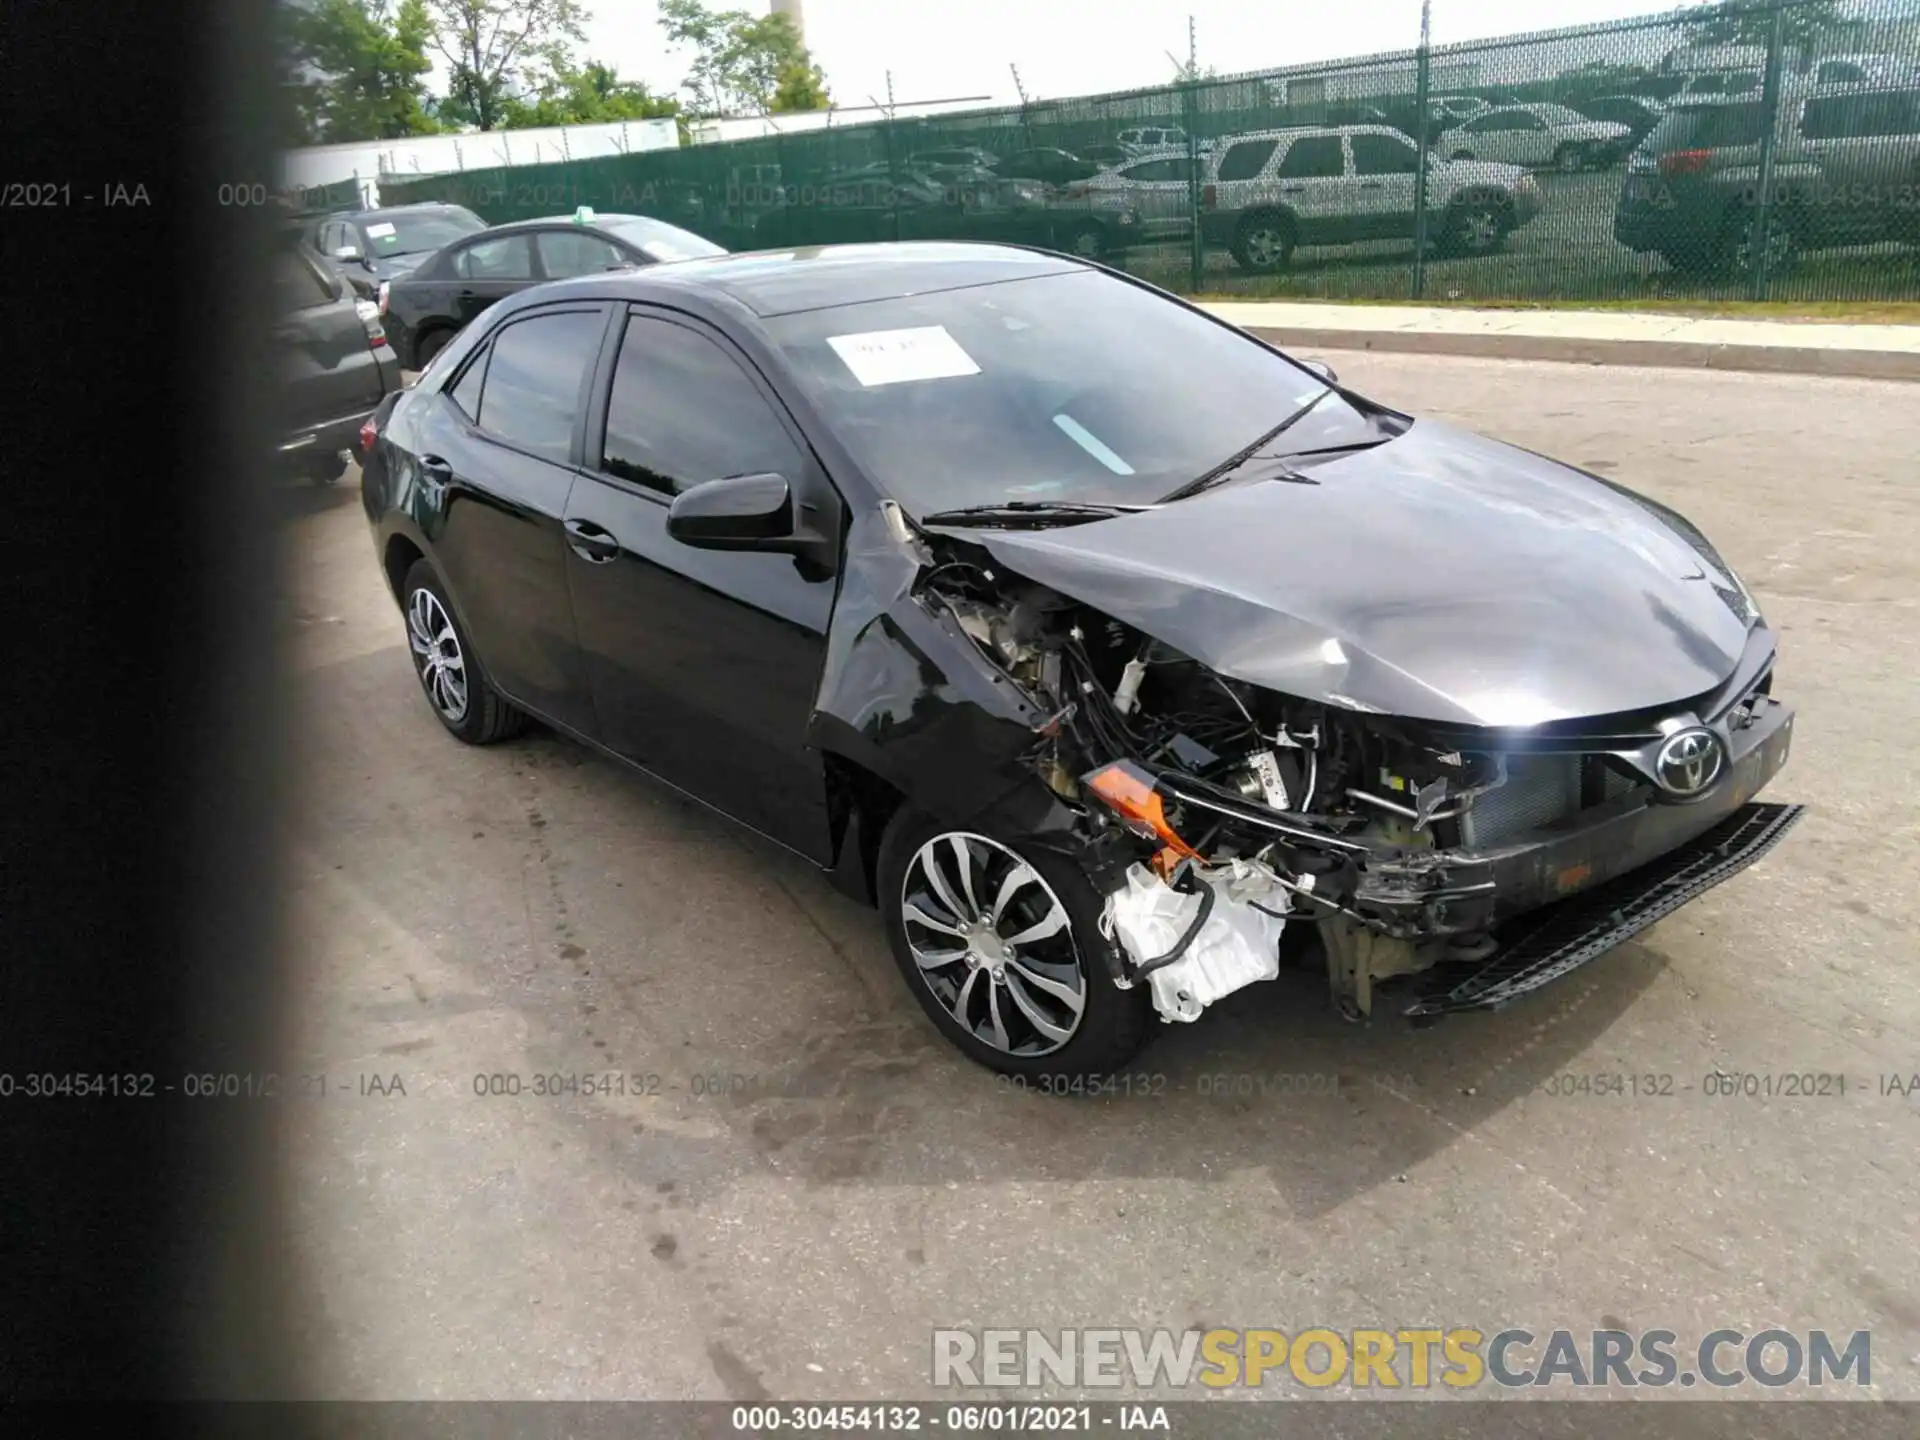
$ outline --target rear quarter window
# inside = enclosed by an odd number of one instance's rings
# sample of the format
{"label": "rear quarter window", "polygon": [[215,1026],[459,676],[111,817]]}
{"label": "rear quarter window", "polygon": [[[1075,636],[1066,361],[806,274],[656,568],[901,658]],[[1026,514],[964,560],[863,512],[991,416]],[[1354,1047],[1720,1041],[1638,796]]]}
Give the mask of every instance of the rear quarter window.
{"label": "rear quarter window", "polygon": [[1648,148],[1658,152],[1688,149],[1714,149],[1758,145],[1765,131],[1765,113],[1758,103],[1684,108],[1670,111],[1652,131],[1646,143]]}

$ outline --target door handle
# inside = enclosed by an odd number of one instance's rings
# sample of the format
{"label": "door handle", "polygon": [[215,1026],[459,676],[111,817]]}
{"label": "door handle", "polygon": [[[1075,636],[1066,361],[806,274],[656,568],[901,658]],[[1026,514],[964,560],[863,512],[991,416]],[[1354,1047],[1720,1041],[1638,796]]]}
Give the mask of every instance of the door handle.
{"label": "door handle", "polygon": [[565,524],[569,547],[583,559],[591,563],[604,564],[616,559],[620,552],[620,544],[611,533],[591,522],[579,520],[567,520]]}
{"label": "door handle", "polygon": [[1281,193],[1292,194],[1303,193],[1306,188],[1302,185],[1290,185],[1281,187]]}
{"label": "door handle", "polygon": [[1359,188],[1367,190],[1378,190],[1384,188],[1383,182],[1375,181],[1373,182],[1364,182]]}

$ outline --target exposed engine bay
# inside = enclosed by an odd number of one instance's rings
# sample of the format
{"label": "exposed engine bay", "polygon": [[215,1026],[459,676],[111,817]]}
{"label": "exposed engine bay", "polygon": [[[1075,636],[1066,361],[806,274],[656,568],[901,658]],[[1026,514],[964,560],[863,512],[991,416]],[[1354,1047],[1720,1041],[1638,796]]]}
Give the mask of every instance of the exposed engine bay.
{"label": "exposed engine bay", "polygon": [[[1230,679],[1117,620],[994,565],[984,551],[956,542],[939,548],[915,588],[917,602],[950,619],[1041,716],[1027,760],[1043,782],[1082,819],[1087,868],[1108,898],[1102,929],[1124,958],[1116,984],[1149,983],[1161,1015],[1185,1022],[1226,993],[1277,974],[1282,935],[1291,927],[1317,929],[1336,1006],[1352,1020],[1371,1014],[1376,981],[1493,955],[1501,902],[1492,864],[1504,840],[1603,805],[1642,805],[1655,788],[1632,752],[1645,735],[1511,751],[1451,728],[1291,697]],[[1581,888],[1589,867],[1576,864],[1550,879],[1559,895]],[[1770,673],[1752,685],[1747,704],[1766,706]]]}

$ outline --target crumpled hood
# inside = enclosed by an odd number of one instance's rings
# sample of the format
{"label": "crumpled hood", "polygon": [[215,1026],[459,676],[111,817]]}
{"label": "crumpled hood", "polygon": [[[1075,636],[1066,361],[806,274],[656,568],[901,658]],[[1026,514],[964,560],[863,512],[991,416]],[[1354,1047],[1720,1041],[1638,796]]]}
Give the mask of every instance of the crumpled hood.
{"label": "crumpled hood", "polygon": [[1374,449],[1311,465],[1318,486],[1249,479],[1159,509],[1088,524],[1045,530],[965,531],[1007,568],[1102,611],[1231,678],[1307,699],[1433,721],[1505,727],[1659,707],[1703,694],[1732,674],[1751,628],[1739,586],[1702,539],[1692,545],[1652,502],[1555,461],[1424,419],[1398,438]]}

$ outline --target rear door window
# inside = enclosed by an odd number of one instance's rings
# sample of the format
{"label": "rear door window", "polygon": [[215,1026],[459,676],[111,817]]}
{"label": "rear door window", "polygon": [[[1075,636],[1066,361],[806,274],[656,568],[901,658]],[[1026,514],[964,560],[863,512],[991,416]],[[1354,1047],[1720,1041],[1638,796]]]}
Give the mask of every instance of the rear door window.
{"label": "rear door window", "polygon": [[1345,175],[1345,162],[1342,143],[1339,135],[1307,137],[1293,141],[1277,173],[1282,179],[1335,178]]}
{"label": "rear door window", "polygon": [[530,236],[520,234],[476,242],[458,253],[454,260],[455,274],[460,278],[478,280],[531,280],[533,276]]}
{"label": "rear door window", "polygon": [[552,279],[565,278],[603,272],[631,261],[623,251],[605,239],[579,231],[541,232],[537,238],[542,267],[546,276]]}
{"label": "rear door window", "polygon": [[1253,179],[1261,173],[1278,146],[1275,140],[1238,142],[1230,147],[1222,159],[1217,178],[1224,182]]}
{"label": "rear door window", "polygon": [[604,326],[604,314],[594,310],[542,314],[507,324],[493,337],[481,394],[478,423],[488,434],[556,463],[568,463],[586,372],[597,355]]}
{"label": "rear door window", "polygon": [[1351,136],[1351,143],[1356,172],[1362,175],[1413,174],[1418,170],[1418,155],[1414,147],[1408,143],[1383,135],[1364,133]]}
{"label": "rear door window", "polygon": [[1920,94],[1909,92],[1881,92],[1811,99],[1807,102],[1801,121],[1801,132],[1807,139],[1836,139],[1912,135],[1920,132]]}

